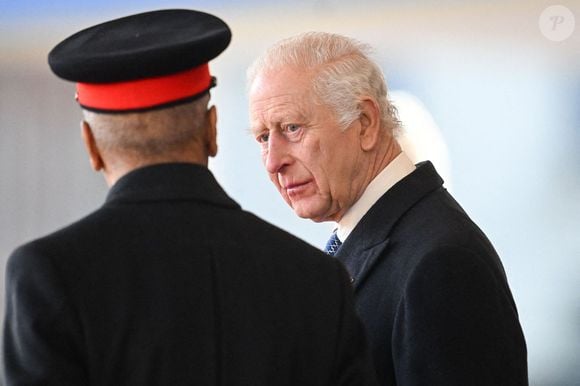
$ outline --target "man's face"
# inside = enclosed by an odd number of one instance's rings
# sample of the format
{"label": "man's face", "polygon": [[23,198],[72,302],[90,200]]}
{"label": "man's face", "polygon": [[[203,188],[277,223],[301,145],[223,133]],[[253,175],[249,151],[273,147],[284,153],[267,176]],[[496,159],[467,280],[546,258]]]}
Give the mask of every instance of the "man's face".
{"label": "man's face", "polygon": [[312,80],[310,74],[290,69],[284,69],[280,71],[261,74],[255,79],[250,90],[250,115],[252,131],[262,150],[262,159],[270,178],[286,202],[291,206],[298,216],[316,221],[338,221],[360,196],[364,188],[363,183],[367,172],[364,167],[364,155],[359,142],[360,122],[356,119],[344,132],[340,128],[333,110],[317,101],[312,91]]}

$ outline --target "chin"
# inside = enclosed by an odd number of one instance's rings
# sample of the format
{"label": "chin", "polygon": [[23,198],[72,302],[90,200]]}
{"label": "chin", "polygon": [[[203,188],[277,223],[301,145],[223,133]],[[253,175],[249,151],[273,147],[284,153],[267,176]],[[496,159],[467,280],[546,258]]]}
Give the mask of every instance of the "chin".
{"label": "chin", "polygon": [[313,211],[306,208],[293,208],[296,215],[301,218],[305,219],[309,219],[314,222],[322,222],[327,221],[326,217],[322,215],[319,211]]}
{"label": "chin", "polygon": [[305,219],[312,219],[312,217],[310,211],[304,209],[304,208],[293,206],[291,205],[294,212],[298,217]]}
{"label": "chin", "polygon": [[329,219],[329,213],[332,213],[332,205],[328,201],[324,200],[320,200],[319,197],[306,197],[290,203],[290,205],[298,217],[306,219],[310,219],[311,221],[318,222],[330,221],[333,219]]}

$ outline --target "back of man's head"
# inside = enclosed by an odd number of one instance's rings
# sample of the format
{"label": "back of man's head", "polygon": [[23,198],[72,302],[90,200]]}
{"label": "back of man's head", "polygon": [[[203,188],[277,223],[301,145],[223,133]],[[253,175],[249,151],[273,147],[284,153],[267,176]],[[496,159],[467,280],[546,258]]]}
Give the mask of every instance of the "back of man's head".
{"label": "back of man's head", "polygon": [[224,21],[213,15],[198,11],[183,9],[167,9],[136,14],[100,23],[73,34],[56,45],[48,55],[49,66],[57,76],[76,83],[76,100],[84,110],[83,135],[93,168],[104,171],[107,182],[111,185],[124,174],[138,167],[165,162],[182,162],[207,164],[207,157],[216,154],[215,133],[216,112],[214,108],[207,110],[209,90],[217,84],[209,69],[209,61],[217,57],[230,43],[231,31]]}
{"label": "back of man's head", "polygon": [[196,144],[200,144],[203,140],[207,124],[207,119],[206,115],[209,96],[205,96],[192,102],[156,110],[118,114],[94,112],[83,109],[84,120],[88,123],[92,130],[98,147],[107,157],[122,158],[136,158],[144,162],[158,160],[178,161],[185,152],[195,151]]}

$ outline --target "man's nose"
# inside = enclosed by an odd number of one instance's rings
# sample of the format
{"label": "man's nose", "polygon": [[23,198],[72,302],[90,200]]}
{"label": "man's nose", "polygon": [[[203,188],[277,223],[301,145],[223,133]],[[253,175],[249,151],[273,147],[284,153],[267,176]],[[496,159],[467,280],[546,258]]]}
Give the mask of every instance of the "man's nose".
{"label": "man's nose", "polygon": [[275,174],[279,172],[287,165],[291,162],[291,157],[289,153],[288,141],[282,134],[276,131],[271,131],[269,138],[266,153],[264,156],[264,164],[268,173]]}

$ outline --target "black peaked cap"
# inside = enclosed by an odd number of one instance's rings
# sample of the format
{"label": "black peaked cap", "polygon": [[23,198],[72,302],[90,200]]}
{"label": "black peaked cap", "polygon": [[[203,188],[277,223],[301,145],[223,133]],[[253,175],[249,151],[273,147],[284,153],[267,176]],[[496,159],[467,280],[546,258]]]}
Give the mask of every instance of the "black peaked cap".
{"label": "black peaked cap", "polygon": [[229,45],[231,38],[231,31],[224,21],[215,16],[203,12],[183,9],[171,9],[142,13],[113,20],[85,29],[69,37],[53,48],[48,57],[50,67],[57,76],[67,80],[86,83],[106,83],[126,81],[172,74],[190,69],[207,62],[216,57]]}

